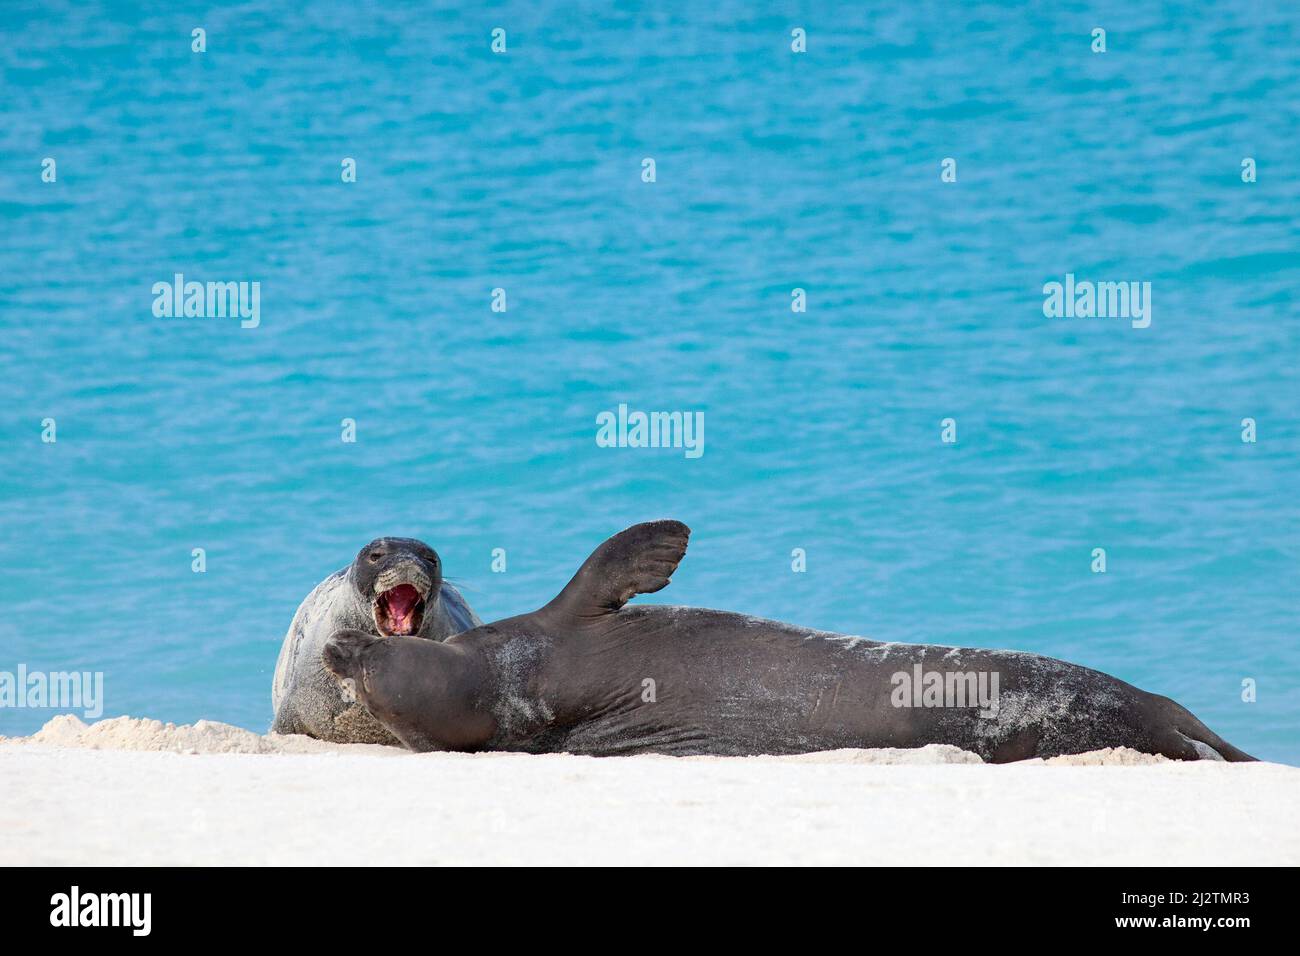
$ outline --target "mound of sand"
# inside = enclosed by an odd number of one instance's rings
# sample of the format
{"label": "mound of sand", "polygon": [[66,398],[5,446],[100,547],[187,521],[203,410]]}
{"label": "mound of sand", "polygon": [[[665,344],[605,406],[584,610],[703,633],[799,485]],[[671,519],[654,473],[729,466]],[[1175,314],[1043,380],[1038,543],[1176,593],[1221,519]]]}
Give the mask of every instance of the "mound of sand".
{"label": "mound of sand", "polygon": [[[358,744],[347,745],[328,743],[297,735],[263,735],[228,724],[201,720],[192,725],[177,725],[150,719],[118,717],[88,725],[72,714],[53,717],[38,732],[26,738],[0,738],[0,743],[81,749],[168,752],[191,754],[277,754],[368,753],[392,756],[406,754],[398,748]],[[933,744],[918,748],[843,749],[796,755],[736,758],[746,760],[823,764],[905,765],[983,764],[979,755],[948,745]],[[1128,748],[1109,748],[1088,753],[1024,762],[1020,765],[1063,766],[1138,766],[1172,762],[1161,756],[1141,753]],[[706,756],[683,758],[692,762],[726,759]]]}
{"label": "mound of sand", "polygon": [[0,738],[2,742],[10,744],[28,744],[65,748],[124,751],[157,751],[196,754],[236,753],[257,754],[356,752],[400,754],[398,749],[374,745],[343,745],[327,743],[298,735],[259,735],[251,731],[219,722],[201,720],[192,725],[177,725],[156,720],[126,717],[111,718],[88,725],[74,715],[60,715],[47,722],[37,733],[25,738]]}
{"label": "mound of sand", "polygon": [[[917,748],[843,749],[787,756],[757,757],[743,759],[822,764],[912,765],[983,764],[981,756],[951,745],[932,744]],[[1161,755],[1146,754],[1129,748],[1105,748],[1081,754],[1023,761],[1017,766],[1139,766],[1174,762]],[[691,759],[716,759],[707,757]]]}
{"label": "mound of sand", "polygon": [[835,764],[913,765],[964,764],[983,764],[980,756],[951,745],[932,744],[917,748],[842,749],[787,756],[747,759],[766,759],[799,763]]}
{"label": "mound of sand", "polygon": [[[1031,762],[1055,766],[1133,766],[1176,763],[1160,754],[1148,754],[1125,747],[1103,749],[1080,754],[1059,756]],[[1197,761],[1197,763],[1205,763],[1208,761]]]}

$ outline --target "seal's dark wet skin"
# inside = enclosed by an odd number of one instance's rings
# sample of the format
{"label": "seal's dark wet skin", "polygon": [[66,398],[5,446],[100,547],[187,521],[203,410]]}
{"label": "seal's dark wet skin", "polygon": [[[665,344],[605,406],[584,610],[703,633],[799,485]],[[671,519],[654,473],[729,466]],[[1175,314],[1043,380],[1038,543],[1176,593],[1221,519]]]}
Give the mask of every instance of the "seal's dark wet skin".
{"label": "seal's dark wet skin", "polygon": [[[641,753],[745,755],[798,753],[842,748],[917,747],[932,743],[955,745],[996,763],[1124,746],[1177,759],[1255,759],[1222,740],[1180,705],[1097,671],[1037,655],[1006,651],[876,642],[715,610],[657,606],[623,606],[632,596],[665,588],[686,550],[689,528],[677,521],[660,521],[634,526],[602,543],[552,602],[535,612],[474,628],[441,643],[400,636],[382,638],[353,628],[335,632],[323,648],[324,665],[336,677],[352,679],[359,703],[404,745],[415,750],[505,750],[612,755]],[[976,697],[946,700],[935,690],[972,687]]]}

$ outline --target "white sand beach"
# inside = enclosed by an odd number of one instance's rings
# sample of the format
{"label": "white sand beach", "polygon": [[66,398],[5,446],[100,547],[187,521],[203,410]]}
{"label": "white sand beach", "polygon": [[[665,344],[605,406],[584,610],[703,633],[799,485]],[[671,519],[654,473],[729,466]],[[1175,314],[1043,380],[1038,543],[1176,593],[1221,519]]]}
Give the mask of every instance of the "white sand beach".
{"label": "white sand beach", "polygon": [[83,864],[902,864],[908,865],[1055,864],[1300,864],[1300,769],[1273,764],[1180,763],[1123,750],[994,767],[953,747],[930,746],[919,750],[848,750],[792,757],[715,758],[534,756],[517,754],[412,754],[389,747],[332,745],[300,737],[263,736],[212,721],[183,726],[120,717],[90,726],[65,715],[29,738],[0,739],[0,865]]}

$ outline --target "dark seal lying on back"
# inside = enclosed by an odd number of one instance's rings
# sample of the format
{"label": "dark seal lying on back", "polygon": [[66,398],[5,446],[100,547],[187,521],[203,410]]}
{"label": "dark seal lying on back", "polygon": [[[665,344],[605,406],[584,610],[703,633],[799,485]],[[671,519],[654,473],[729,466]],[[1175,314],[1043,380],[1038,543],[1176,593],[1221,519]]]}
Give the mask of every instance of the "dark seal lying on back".
{"label": "dark seal lying on back", "polygon": [[277,662],[272,694],[275,717],[270,731],[284,734],[297,733],[335,742],[380,743],[396,745],[398,741],[345,692],[339,681],[324,669],[321,656],[326,639],[340,629],[352,629],[378,639],[402,636],[437,642],[481,623],[456,589],[443,579],[440,560],[434,549],[415,539],[387,537],[372,541],[362,549],[350,566],[334,573],[319,584],[300,605],[287,633]]}
{"label": "dark seal lying on back", "polygon": [[[623,606],[634,595],[662,590],[685,552],[690,529],[677,521],[659,521],[632,527],[601,544],[557,597],[538,611],[482,626],[440,643],[401,638],[380,639],[353,630],[335,634],[324,648],[328,670],[354,683],[359,702],[411,750],[500,750],[610,755],[643,753],[740,755],[787,754],[842,748],[917,747],[933,743],[956,745],[995,763],[1122,746],[1179,759],[1255,759],[1226,743],[1180,705],[1088,668],[1027,653],[875,642],[721,611],[667,606]],[[964,699],[945,699],[962,687]]]}

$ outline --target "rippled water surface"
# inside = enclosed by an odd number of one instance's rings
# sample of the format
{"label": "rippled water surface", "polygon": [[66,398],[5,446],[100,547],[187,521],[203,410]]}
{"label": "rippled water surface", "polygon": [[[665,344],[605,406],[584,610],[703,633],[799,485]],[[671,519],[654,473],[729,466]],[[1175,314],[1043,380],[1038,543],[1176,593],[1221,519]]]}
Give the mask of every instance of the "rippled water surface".
{"label": "rippled water surface", "polygon": [[[375,534],[424,537],[486,620],[547,601],[600,539],[639,519],[676,516],[695,529],[689,556],[660,601],[718,606],[884,639],[1018,648],[1079,661],[1180,700],[1233,743],[1264,757],[1300,762],[1298,400],[1300,13],[1283,5],[1068,5],[1035,13],[968,4],[784,5],[772,15],[739,3],[594,7],[525,2],[478,12],[337,2],[145,12],[144,5],[6,2],[0,20],[0,668],[103,670],[108,713],[266,726],[275,653],[299,599]],[[705,412],[705,454],[596,447],[595,416],[619,404]],[[262,323],[153,317],[151,286],[179,271],[194,279],[260,281]],[[1152,324],[1043,317],[1042,285],[1065,277],[1152,282]],[[30,732],[51,712],[0,708],[0,733]],[[791,28],[808,30],[808,53],[790,53]],[[507,54],[489,51],[494,26],[507,29]],[[942,158],[958,160],[958,182],[940,182]],[[957,420],[957,444],[940,442],[941,419]],[[1089,50],[1094,26],[1107,28],[1107,53]],[[508,572],[491,573],[491,549],[506,548]],[[208,52],[190,52],[193,27],[206,28]],[[1258,183],[1241,182],[1242,158],[1257,160]],[[1259,442],[1240,441],[1244,417],[1258,421]],[[42,158],[57,159],[57,183],[41,182]],[[791,549],[806,549],[807,573],[791,573]],[[791,312],[791,289],[807,290],[808,312]],[[341,182],[342,158],[357,160],[357,182]],[[41,442],[43,418],[57,420],[57,443]],[[207,549],[207,573],[190,571],[195,547]],[[496,287],[507,289],[508,312],[488,308]],[[1089,570],[1096,547],[1107,549],[1107,573]],[[655,158],[657,182],[641,182],[642,158]],[[342,419],[357,421],[357,442],[340,441]],[[1257,681],[1258,702],[1241,702],[1242,680]]]}

